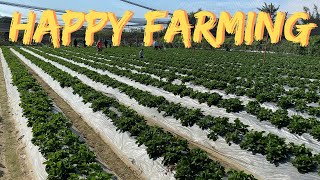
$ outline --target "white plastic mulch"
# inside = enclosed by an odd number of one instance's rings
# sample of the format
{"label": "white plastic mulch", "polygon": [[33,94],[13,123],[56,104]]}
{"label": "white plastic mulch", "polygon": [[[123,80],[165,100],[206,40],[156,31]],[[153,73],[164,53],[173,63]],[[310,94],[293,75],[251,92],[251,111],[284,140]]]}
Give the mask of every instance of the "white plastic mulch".
{"label": "white plastic mulch", "polygon": [[46,160],[39,151],[37,146],[33,145],[31,141],[33,137],[31,128],[27,126],[27,120],[23,115],[23,109],[19,106],[20,102],[20,94],[17,89],[17,87],[12,84],[12,75],[7,63],[4,57],[1,48],[0,50],[0,57],[3,69],[6,86],[9,106],[11,111],[10,111],[13,117],[15,125],[22,142],[25,146],[25,150],[27,162],[33,173],[33,177],[36,179],[42,180],[46,179],[48,175],[45,169],[45,165],[42,163]]}
{"label": "white plastic mulch", "polygon": [[[159,124],[189,139],[215,151],[223,155],[227,160],[231,160],[236,164],[243,167],[254,174],[263,179],[320,179],[320,178],[316,173],[300,174],[294,166],[290,163],[280,164],[280,166],[276,167],[268,162],[264,156],[258,154],[254,155],[247,151],[243,150],[237,145],[228,146],[224,140],[220,138],[216,141],[209,140],[207,137],[208,132],[201,130],[198,126],[188,127],[182,126],[178,121],[171,117],[164,117],[154,109],[148,108],[140,105],[134,100],[115,89],[109,88],[103,84],[94,82],[85,76],[71,70],[55,62],[49,60],[28,50],[24,49],[27,52],[45,61],[50,63],[64,71],[69,73],[74,76],[77,76],[80,80],[96,89],[113,95],[122,103],[129,106],[133,109],[147,118],[151,118]],[[228,117],[232,120],[239,118],[244,124],[248,124],[253,130],[271,132],[285,138],[289,141],[298,144],[305,143],[307,147],[311,147],[316,152],[320,151],[319,143],[315,140],[310,141],[309,136],[307,139],[303,136],[297,136],[292,134],[285,130],[279,130],[270,124],[258,121],[256,118],[246,114],[240,113],[226,113],[223,109],[215,107],[209,107],[205,104],[200,104],[196,101],[190,98],[181,98],[161,89],[141,84],[124,77],[120,77],[109,72],[96,69],[80,63],[77,63],[61,57],[54,56],[100,73],[105,74],[131,86],[139,89],[148,91],[155,95],[162,96],[171,102],[180,103],[184,106],[191,107],[201,108],[204,113],[216,116]]]}
{"label": "white plastic mulch", "polygon": [[93,112],[89,104],[84,104],[81,97],[72,93],[73,92],[71,88],[62,88],[56,80],[55,80],[45,72],[19,53],[12,49],[11,49],[19,58],[41,77],[58,95],[62,98],[82,117],[85,122],[95,130],[115,151],[125,162],[129,160],[135,168],[142,172],[144,176],[145,176],[149,179],[159,180],[164,179],[162,180],[174,179],[174,173],[170,172],[167,172],[167,168],[161,164],[162,158],[155,160],[150,159],[146,151],[146,147],[143,145],[139,147],[138,146],[135,139],[131,137],[128,133],[120,133],[112,123],[110,119],[101,112]]}

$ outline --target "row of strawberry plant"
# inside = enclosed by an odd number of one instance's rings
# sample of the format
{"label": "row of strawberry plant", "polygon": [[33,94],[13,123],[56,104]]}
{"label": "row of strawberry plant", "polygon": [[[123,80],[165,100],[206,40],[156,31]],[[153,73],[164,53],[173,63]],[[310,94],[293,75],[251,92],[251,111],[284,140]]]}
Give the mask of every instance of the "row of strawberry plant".
{"label": "row of strawberry plant", "polygon": [[[181,96],[188,96],[192,98],[196,99],[201,103],[206,102],[209,106],[214,105],[225,108],[227,112],[239,111],[243,109],[249,113],[256,116],[261,121],[269,121],[279,129],[287,127],[291,133],[294,133],[300,135],[304,133],[308,133],[312,135],[315,139],[320,140],[320,122],[314,118],[305,119],[301,116],[297,116],[289,117],[287,110],[280,109],[275,112],[269,109],[261,107],[261,105],[255,101],[249,103],[246,108],[243,108],[242,102],[238,99],[224,99],[217,93],[206,93],[196,92],[191,89],[184,86],[174,85],[160,80],[154,79],[146,75],[135,74],[128,70],[121,70],[117,68],[84,60],[80,58],[76,58],[75,56],[65,55],[60,55],[63,57],[68,58],[72,57],[74,61],[88,65],[95,68],[106,70],[116,74],[128,77],[144,84],[148,85],[150,84],[170,91]],[[45,54],[46,53],[37,52],[46,57],[46,58],[53,59],[50,56]],[[60,60],[59,63],[64,62]],[[86,71],[83,67],[82,70]],[[66,64],[71,64],[67,63],[63,63]]]}
{"label": "row of strawberry plant", "polygon": [[[248,84],[247,80],[235,78],[227,82],[222,83],[227,86],[224,90],[228,93],[236,94],[241,96],[246,94],[250,97],[255,97],[260,102],[264,102],[268,101],[277,102],[279,106],[286,109],[294,107],[301,112],[306,112],[311,115],[315,115],[320,116],[320,108],[314,107],[309,107],[305,104],[319,101],[319,97],[315,91],[319,88],[319,81],[312,81],[305,79],[296,78],[288,77],[283,77],[273,78],[278,74],[271,73],[272,78],[266,79],[263,73],[263,80],[254,73],[254,77],[259,78],[260,83],[249,83]],[[150,74],[154,74],[158,76],[172,80],[176,79],[178,75],[174,73],[167,71],[168,67],[164,65],[154,66],[154,61],[150,61],[153,63],[143,64],[137,64],[139,65],[146,66],[143,69],[139,68],[135,68],[131,66],[134,70],[141,72],[145,72]],[[210,82],[211,79],[206,78],[202,78],[211,72],[205,71],[201,74],[199,74],[199,69],[195,72],[199,77],[192,81],[196,83],[212,89],[223,88],[218,84],[221,84],[221,81]],[[113,64],[122,67],[130,68],[126,63],[134,64],[133,59],[127,60],[126,58],[122,58],[120,62],[118,58],[110,63],[108,60],[108,64]],[[286,91],[282,86],[287,85],[291,87],[300,87],[293,90]],[[180,76],[183,81],[190,81],[190,77],[193,77],[190,73],[188,77]],[[113,57],[102,55],[102,57],[110,57],[107,59],[111,59],[115,57]],[[271,84],[270,88],[266,89],[266,84]],[[255,84],[256,86],[252,89],[247,89]],[[305,92],[304,88],[309,88],[307,92]],[[220,77],[222,73],[214,73],[219,75]],[[177,68],[173,71],[180,71]],[[241,86],[245,86],[247,88],[242,88]],[[221,69],[225,71],[225,67]],[[288,82],[292,84],[284,84]],[[283,96],[284,93],[288,96]],[[229,73],[224,72],[225,75]],[[88,52],[82,52],[85,54]],[[264,89],[262,93],[261,89]],[[208,68],[205,68],[206,71]],[[275,87],[273,86],[278,85]]]}
{"label": "row of strawberry plant", "polygon": [[[239,99],[224,99],[217,93],[209,94],[209,98],[205,93],[197,92],[192,89],[187,87],[184,85],[177,85],[151,78],[147,75],[143,74],[135,74],[128,70],[122,70],[116,67],[111,67],[107,65],[101,64],[96,64],[98,63],[88,61],[72,56],[72,60],[81,63],[85,64],[98,69],[106,70],[117,75],[124,76],[141,83],[147,85],[151,85],[165,90],[171,92],[176,95],[180,95],[181,97],[188,96],[195,99],[199,100],[200,103],[207,102],[209,106],[213,105],[217,105],[219,107],[225,108],[229,112],[238,112],[242,110],[244,106],[241,103]],[[50,51],[46,51],[40,52],[36,52],[49,58],[51,57],[42,52],[50,53]],[[66,55],[60,55],[65,58],[70,58],[70,56]]]}
{"label": "row of strawberry plant", "polygon": [[120,104],[116,99],[107,96],[82,83],[78,78],[74,77],[63,71],[58,69],[54,66],[18,49],[15,49],[18,51],[60,83],[61,87],[70,87],[73,89],[73,93],[78,95],[83,98],[83,103],[91,103],[91,108],[95,111],[100,111],[110,118],[114,124],[122,132],[129,132],[131,136],[135,137],[139,146],[143,144],[147,147],[147,152],[152,160],[163,156],[163,164],[174,168],[176,171],[175,177],[178,179],[221,179],[228,174],[229,179],[233,179],[236,177],[240,177],[244,179],[254,179],[253,175],[248,175],[240,171],[230,171],[226,174],[224,167],[219,164],[219,163],[209,159],[206,153],[199,149],[189,149],[188,144],[186,140],[182,140],[156,126],[151,126],[147,124],[143,117],[137,114],[136,112],[125,106]]}
{"label": "row of strawberry plant", "polygon": [[[249,69],[240,69],[243,71],[249,72],[254,68],[258,68],[256,73],[264,72],[266,76],[268,72],[275,72],[280,75],[287,75],[292,77],[296,76],[301,78],[318,79],[320,75],[318,72],[319,66],[318,61],[319,59],[314,57],[304,56],[269,54],[268,57],[268,63],[262,66],[262,61],[256,60],[262,57],[260,53],[242,52],[235,52],[213,51],[202,50],[192,51],[181,49],[169,49],[164,52],[158,51],[154,51],[146,49],[147,58],[142,59],[142,61],[155,60],[159,63],[163,62],[164,63],[172,64],[180,69],[183,68],[193,69],[193,67],[199,68],[197,66],[209,65],[213,67],[221,64],[229,66],[223,68],[233,67],[234,71],[238,72],[235,67],[243,66]],[[111,56],[136,58],[135,53],[137,50],[134,48],[114,48],[108,50],[107,54]],[[305,71],[305,69],[310,69],[310,71]],[[90,52],[93,52],[92,48]]]}
{"label": "row of strawberry plant", "polygon": [[[228,85],[224,90],[228,93],[235,94],[241,97],[247,91],[247,96],[254,97],[260,102],[264,102],[268,101],[277,102],[279,107],[286,109],[294,107],[301,112],[307,112],[311,115],[320,115],[320,109],[313,107],[309,107],[305,104],[313,102],[317,102],[320,98],[316,93],[314,88],[311,89],[307,92],[301,88],[290,90],[286,93],[285,89],[280,86],[286,85],[282,82],[287,82],[287,79],[279,78],[273,78],[273,80],[281,81],[282,83],[273,82],[268,81],[268,83],[261,79],[260,78],[261,83],[255,83],[256,87],[256,88],[249,90],[240,87],[238,87],[248,83],[236,78],[230,82],[231,81],[223,83]],[[145,72],[149,74],[154,74],[163,78],[172,79],[172,80],[176,79],[174,73],[166,71],[167,66],[149,67],[154,64],[150,63],[141,69],[142,68],[137,68],[127,65],[133,63],[132,59],[129,60],[125,58],[120,59],[122,60],[117,59],[113,61],[105,61],[101,59],[96,58],[95,61],[107,63],[116,66],[123,67],[128,69],[132,69],[139,72]],[[273,84],[273,89],[269,89],[263,92],[267,92],[269,93],[259,93],[259,89],[265,88],[265,84]],[[196,82],[199,84],[208,83],[209,79],[197,78]],[[171,74],[169,78],[161,76],[161,75]],[[318,82],[311,87],[314,87],[320,87]],[[93,58],[95,56],[90,56],[87,52],[83,52],[83,54],[86,54]],[[298,84],[307,84],[307,82],[303,81]],[[289,81],[292,82],[297,82],[297,79]],[[236,85],[233,81],[240,81]],[[185,79],[190,77],[181,76],[181,78],[185,78]],[[220,84],[219,82],[215,82],[214,85]],[[254,83],[249,83],[248,85],[252,86]],[[208,87],[214,89],[218,87]],[[283,96],[284,93],[288,96]],[[111,57],[107,59],[112,59]],[[269,92],[271,91],[274,93]]]}
{"label": "row of strawberry plant", "polygon": [[[236,77],[240,77],[243,75],[247,79],[257,78],[273,77],[273,80],[276,82],[284,76],[288,74],[281,71],[279,71],[279,67],[275,68],[272,66],[265,65],[269,68],[261,67],[255,67],[255,72],[247,73],[247,66],[250,71],[250,66],[244,63],[244,67],[237,65],[240,64],[236,62],[234,66],[233,63],[227,63],[230,61],[230,57],[229,57],[219,56],[219,58],[223,58],[223,62],[219,61],[219,64],[211,64],[206,61],[206,64],[210,64],[210,68],[204,66],[201,62],[204,59],[200,57],[196,60],[200,63],[191,63],[189,66],[185,67],[185,62],[179,60],[183,58],[174,54],[170,54],[170,61],[164,61],[163,55],[168,53],[159,53],[160,57],[156,56],[153,56],[143,60],[140,64],[135,64],[142,60],[130,57],[122,56],[125,58],[121,58],[121,61],[125,61],[130,58],[129,62],[139,66],[145,67],[144,71],[157,70],[165,70],[173,67],[175,71],[182,71],[181,74],[187,74],[190,78],[195,73],[194,75],[203,75],[200,77],[208,77],[208,75],[213,76],[205,79],[210,80],[215,79],[215,74],[222,76],[215,80],[220,80],[225,77],[221,75],[228,74],[226,81],[233,83],[239,81],[233,86],[241,86],[244,79],[233,79]],[[312,82],[306,79],[302,79],[297,77],[290,81],[287,80],[293,76],[284,78],[286,79],[279,81],[283,85],[287,85],[285,83],[290,86],[295,87],[295,85],[305,85]],[[114,52],[111,57],[109,52],[105,55],[101,53],[101,57],[106,57],[109,59],[113,59],[115,58],[115,62],[119,62],[119,54],[118,57],[114,57]],[[166,77],[161,75],[168,75],[168,72],[162,74],[158,71],[153,71],[159,76],[164,78]],[[90,53],[90,50],[87,49],[81,53]],[[319,82],[312,87],[318,87]],[[246,61],[242,56],[241,62]],[[122,54],[125,54],[125,51],[121,51]],[[182,69],[187,69],[192,68],[188,71]],[[174,71],[170,76],[175,75]],[[214,51],[214,55],[219,52]],[[175,60],[179,63],[174,64]],[[212,62],[216,62],[215,58]],[[194,69],[197,71],[189,71]],[[264,71],[260,74],[259,71]],[[239,66],[241,70],[239,72]],[[144,62],[148,62],[147,64]],[[251,57],[254,58],[255,56]],[[76,51],[79,52],[79,50]]]}
{"label": "row of strawberry plant", "polygon": [[[288,116],[288,112],[285,110],[279,110],[274,113],[270,110],[262,107],[256,102],[251,102],[246,109],[247,112],[254,115],[258,117],[259,120],[264,121],[270,121],[271,123],[279,128],[288,127],[289,131],[296,134],[301,135],[304,133],[309,133],[315,138],[319,140],[320,138],[320,123],[314,118],[305,119],[301,116],[295,116],[291,118]],[[294,98],[283,96],[278,103],[279,107],[286,109],[290,108]],[[298,90],[294,90],[287,93],[292,93],[292,96],[296,98],[301,97]],[[308,92],[306,97],[308,100],[315,99],[315,94]],[[300,109],[306,108],[305,103],[298,101]],[[256,113],[250,109],[253,104],[257,108]],[[315,107],[309,107],[309,111],[314,111]],[[278,117],[281,116],[281,118]]]}
{"label": "row of strawberry plant", "polygon": [[28,120],[27,125],[32,128],[33,137],[32,142],[34,145],[38,146],[41,153],[46,159],[45,164],[48,175],[48,179],[78,179],[82,178],[95,179],[110,179],[111,175],[104,172],[100,165],[96,162],[96,158],[93,152],[90,151],[88,146],[83,143],[79,139],[71,130],[71,122],[61,113],[53,113],[53,105],[52,101],[47,94],[31,75],[30,75],[28,71],[7,48],[3,48],[3,53],[5,58],[12,73],[12,77],[13,83],[17,88],[20,94],[21,101],[20,105],[23,110],[23,114]]}
{"label": "row of strawberry plant", "polygon": [[[155,69],[151,69],[147,67],[143,66],[146,64],[139,64],[138,66],[137,62],[132,62],[135,60],[131,59],[123,58],[120,59],[116,57],[108,57],[107,60],[105,56],[98,57],[100,56],[95,56],[96,54],[86,52],[80,49],[81,55],[79,55],[79,50],[78,52],[67,50],[63,51],[63,49],[61,50],[50,49],[50,52],[53,53],[61,55],[68,55],[73,56],[77,58],[85,58],[88,60],[93,60],[93,61],[101,63],[106,64],[120,68],[124,68],[129,70],[133,70],[138,72],[141,73],[151,74],[159,77],[168,79],[168,77],[173,77],[171,72],[165,71],[159,71]],[[38,48],[42,50],[46,48]]]}
{"label": "row of strawberry plant", "polygon": [[[213,140],[217,140],[218,136],[224,137],[228,143],[232,142],[240,145],[241,148],[248,150],[254,153],[267,154],[267,160],[276,164],[282,161],[288,160],[292,156],[296,156],[295,160],[303,155],[294,152],[294,148],[308,149],[303,146],[298,146],[291,144],[286,144],[284,139],[283,139],[271,134],[261,136],[261,141],[251,141],[256,139],[251,138],[252,134],[259,134],[259,132],[253,131],[249,132],[246,125],[242,124],[238,119],[233,123],[229,122],[228,118],[205,116],[198,110],[189,109],[181,106],[181,105],[169,102],[162,97],[152,95],[148,92],[140,90],[119,82],[109,77],[81,67],[60,59],[51,57],[43,53],[42,55],[46,58],[69,68],[79,73],[83,74],[97,82],[100,82],[110,87],[117,88],[128,95],[128,96],[137,100],[141,104],[148,107],[153,107],[157,108],[159,112],[163,111],[165,112],[164,116],[172,116],[180,120],[181,124],[185,126],[191,126],[195,124],[199,125],[203,129],[210,129],[210,133],[208,137]],[[314,158],[319,156],[307,156],[311,163],[307,163],[313,167],[302,167],[300,163],[293,160],[294,164],[301,172],[314,170]],[[275,149],[279,146],[283,150],[277,154]],[[259,150],[249,147],[252,145],[256,146],[261,149]],[[275,142],[269,146],[267,145],[269,141]],[[261,144],[256,145],[256,142],[261,142]],[[312,152],[309,149],[305,151]]]}
{"label": "row of strawberry plant", "polygon": [[[318,87],[320,87],[319,81],[312,81],[305,79],[286,77],[282,77],[274,78],[275,74],[271,74],[273,78],[268,80],[265,76],[263,79],[259,79],[259,83],[250,83],[246,80],[236,78],[227,82],[222,82],[227,86],[224,89],[227,94],[234,94],[238,96],[242,96],[246,94],[247,96],[256,98],[260,103],[267,102],[276,102],[278,106],[285,109],[294,108],[298,111],[307,113],[314,116],[320,116],[320,108],[307,106],[307,103],[318,102],[320,97],[317,93]],[[158,65],[160,66],[154,66],[154,62],[146,64],[137,64],[145,67],[141,68],[136,68],[127,64],[135,64],[133,59],[122,58],[121,60],[117,59],[113,61],[104,61],[100,59],[95,59],[95,61],[104,62],[116,66],[124,67],[128,69],[132,69],[139,72],[144,72],[150,74],[154,74],[163,78],[165,78],[171,81],[178,78],[184,82],[189,81],[199,85],[203,85],[210,89],[222,88],[220,87],[221,81],[210,82],[210,79],[206,78],[202,78],[209,72],[204,71],[201,75],[197,69],[197,76],[196,80],[193,75],[187,73],[188,77],[184,76],[175,75],[174,71],[179,71],[176,67],[173,72],[167,71],[168,66]],[[286,85],[293,87],[299,87],[287,91],[282,87]],[[272,87],[266,89],[266,84],[272,84]],[[248,89],[254,85],[256,86],[253,89]],[[110,58],[107,59],[113,59],[109,56],[102,56]],[[258,78],[256,74],[254,78]],[[304,91],[307,87],[308,91]],[[261,89],[265,89],[262,93]],[[82,52],[85,54],[88,52]]]}
{"label": "row of strawberry plant", "polygon": [[[273,89],[264,90],[264,92],[260,92],[256,89],[266,89],[265,84],[272,84],[269,80],[268,83],[261,79],[259,83],[255,83],[255,88],[247,90],[243,88],[236,86],[247,84],[246,81],[241,81],[234,79],[240,83],[231,86],[229,81],[226,89],[226,93],[231,93],[235,94],[239,96],[244,95],[246,92],[248,96],[255,97],[260,103],[268,101],[277,102],[278,106],[284,109],[294,108],[298,111],[303,113],[304,112],[314,116],[320,116],[320,108],[318,107],[307,106],[307,103],[317,102],[320,98],[320,96],[315,92],[315,88],[312,88],[312,91],[305,92],[305,90],[300,88],[291,90],[290,89],[287,93],[283,87],[280,87],[284,85],[283,83],[280,85],[276,82],[274,82]],[[122,58],[121,60],[117,59],[113,61],[105,61],[100,58],[95,58],[95,61],[107,63],[110,65],[116,66],[123,67],[127,69],[133,69],[139,72],[144,72],[150,74],[160,75],[160,76],[169,79],[170,81],[175,79],[175,75],[170,72],[163,70],[155,69],[158,68],[167,68],[167,66],[157,66],[156,68],[148,67],[153,63],[149,63],[147,68],[136,68],[128,65],[128,63],[132,64],[132,59],[126,61],[126,58]],[[203,83],[210,83],[207,79],[199,78],[195,80],[197,84],[203,85]],[[273,78],[273,80],[279,80],[279,82],[287,82],[287,79],[281,78]],[[297,84],[309,85],[304,81]],[[213,84],[220,86],[220,82],[214,82]],[[301,79],[296,79],[289,82],[296,82]],[[314,84],[310,87],[320,87]],[[94,56],[90,55],[88,56],[94,58]],[[208,87],[214,89],[217,87]],[[181,77],[186,79],[186,77],[182,76]],[[85,54],[88,52],[82,52]],[[169,74],[169,77],[165,76]],[[248,83],[251,85],[254,83]],[[284,97],[283,94],[287,94]],[[111,59],[116,57],[112,57]],[[62,52],[56,52],[61,53]]]}

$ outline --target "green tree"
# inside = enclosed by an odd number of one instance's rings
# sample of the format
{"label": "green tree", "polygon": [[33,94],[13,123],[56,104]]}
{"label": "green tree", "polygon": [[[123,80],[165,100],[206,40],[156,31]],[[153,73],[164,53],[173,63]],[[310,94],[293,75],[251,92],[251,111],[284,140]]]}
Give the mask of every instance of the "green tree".
{"label": "green tree", "polygon": [[274,21],[276,17],[277,11],[279,10],[280,6],[276,7],[275,5],[271,3],[271,4],[264,3],[264,4],[261,8],[257,8],[258,10],[264,12],[269,13],[272,20],[274,23]]}
{"label": "green tree", "polygon": [[[270,14],[270,15],[272,22],[274,22],[276,17],[277,11],[279,10],[280,6],[276,7],[275,5],[271,3],[271,4],[264,3],[264,5],[260,8],[256,8],[260,11],[265,12],[269,14]],[[266,40],[264,52],[264,65],[266,62],[266,52],[267,51],[268,37],[270,36],[266,35]],[[265,34],[267,34],[266,32]]]}
{"label": "green tree", "polygon": [[307,7],[303,7],[303,10],[307,13],[309,14],[310,18],[311,19],[306,20],[302,20],[303,25],[304,24],[313,23],[317,24],[318,27],[313,31],[312,30],[311,35],[320,35],[320,12],[318,6],[314,4],[313,11],[309,10],[311,9]]}

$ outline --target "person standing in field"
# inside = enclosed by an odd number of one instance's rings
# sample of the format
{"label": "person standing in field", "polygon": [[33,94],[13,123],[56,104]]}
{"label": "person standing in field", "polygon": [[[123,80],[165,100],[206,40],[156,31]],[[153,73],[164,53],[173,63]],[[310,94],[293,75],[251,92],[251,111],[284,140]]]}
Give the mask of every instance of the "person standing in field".
{"label": "person standing in field", "polygon": [[160,49],[159,43],[156,41],[154,41],[153,44],[154,49],[156,50]]}
{"label": "person standing in field", "polygon": [[86,48],[87,47],[85,39],[83,42],[83,46]]}
{"label": "person standing in field", "polygon": [[78,44],[77,39],[74,39],[74,47],[77,47]]}
{"label": "person standing in field", "polygon": [[102,41],[100,39],[97,43],[97,49],[98,53],[100,51],[102,51]]}
{"label": "person standing in field", "polygon": [[108,46],[108,42],[106,38],[104,41],[105,48],[109,47]]}
{"label": "person standing in field", "polygon": [[139,57],[142,58],[144,58],[144,50],[142,48],[139,53]]}
{"label": "person standing in field", "polygon": [[112,46],[112,41],[110,40],[108,40],[109,48],[113,47]]}

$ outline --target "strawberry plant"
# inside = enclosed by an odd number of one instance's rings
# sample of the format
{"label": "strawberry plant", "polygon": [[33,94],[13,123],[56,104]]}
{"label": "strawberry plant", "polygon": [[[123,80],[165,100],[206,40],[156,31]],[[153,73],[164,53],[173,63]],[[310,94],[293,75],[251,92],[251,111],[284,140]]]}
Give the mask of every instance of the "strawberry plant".
{"label": "strawberry plant", "polygon": [[33,137],[31,141],[33,144],[39,147],[39,151],[45,158],[46,171],[48,175],[47,179],[69,179],[76,178],[80,179],[87,177],[97,179],[111,179],[112,175],[105,172],[103,170],[96,160],[95,154],[89,150],[89,147],[79,140],[79,139],[71,130],[71,123],[62,113],[53,113],[53,103],[46,93],[33,77],[29,73],[25,66],[21,64],[8,48],[3,48],[3,53],[12,74],[12,79],[13,83],[17,88],[20,94],[20,106],[23,110],[23,114],[28,120],[28,126],[32,128]]}
{"label": "strawberry plant", "polygon": [[[73,77],[69,74],[57,68],[51,64],[34,57],[18,49],[17,50],[26,56],[36,65],[53,77],[60,83],[66,81],[71,82],[69,88],[73,89],[73,93],[78,95],[83,98],[83,102],[90,103],[90,107],[102,112],[111,119],[120,132],[127,132],[138,141],[135,142],[140,146],[144,145],[150,158],[155,159],[162,157],[163,159],[162,163],[169,167],[173,167],[176,173],[175,176],[178,179],[186,179],[190,177],[198,179],[206,178],[221,179],[227,175],[223,166],[209,158],[206,153],[199,149],[190,149],[186,140],[183,140],[164,130],[156,126],[152,126],[148,125],[143,117],[139,115],[133,110],[121,104],[115,99],[95,90],[89,86],[82,83],[77,77]],[[171,103],[164,101],[158,109],[165,110],[168,114],[166,115],[172,115],[178,118],[182,121],[188,122],[186,126],[193,122],[195,118],[197,121],[205,116],[198,110],[192,110],[182,107],[178,104]],[[57,168],[63,167],[65,166],[67,171],[70,172],[70,177],[76,178],[80,177],[72,171],[71,163],[66,164],[62,162]],[[66,157],[63,151],[56,155],[59,159],[65,157]],[[94,176],[100,173],[92,173],[89,177],[93,179],[101,179]],[[240,129],[244,127],[238,124],[236,127]],[[85,156],[91,159],[90,153]],[[55,173],[62,174],[60,170]],[[118,85],[121,84],[114,82]],[[125,88],[126,90],[131,88]],[[76,152],[81,152],[80,150]]]}
{"label": "strawberry plant", "polygon": [[[320,124],[312,120],[312,129],[307,130],[309,119],[300,117],[293,120],[289,117],[287,111],[282,109],[273,112],[269,109],[261,107],[259,102],[274,102],[285,108],[294,108],[301,107],[301,110],[306,108],[307,96],[301,88],[309,88],[304,83],[312,83],[298,78],[285,77],[285,75],[294,76],[293,72],[288,70],[285,74],[277,70],[278,68],[282,70],[285,66],[279,63],[276,68],[272,66],[262,67],[254,65],[254,70],[246,71],[250,59],[238,62],[222,61],[212,64],[211,60],[203,60],[203,63],[210,64],[210,68],[198,66],[194,63],[187,64],[180,59],[174,59],[169,63],[165,58],[143,59],[145,60],[133,59],[127,60],[114,54],[114,60],[106,62],[101,59],[96,59],[99,63],[84,60],[80,58],[74,58],[73,61],[85,64],[94,68],[108,71],[114,74],[126,77],[134,81],[139,83],[156,87],[165,90],[181,97],[189,96],[191,98],[195,99],[200,103],[206,103],[210,106],[217,106],[225,109],[229,112],[238,112],[245,110],[249,113],[256,116],[260,121],[269,121],[275,126],[279,128],[287,127],[292,133],[299,134],[303,132],[309,133],[316,138],[318,133],[316,127]],[[184,126],[192,126],[195,124],[204,130],[209,130],[208,138],[215,140],[219,137],[224,138],[228,144],[235,143],[240,144],[240,148],[256,153],[265,154],[267,159],[272,163],[276,164],[284,162],[290,159],[294,160],[297,156],[292,154],[288,144],[278,137],[273,135],[255,131],[249,131],[248,127],[236,120],[230,122],[229,118],[206,116],[199,110],[184,107],[180,104],[173,103],[168,99],[154,95],[142,89],[137,89],[127,85],[107,76],[77,65],[50,56],[40,52],[36,52],[46,58],[56,62],[73,70],[80,73],[97,82],[100,82],[107,86],[118,89],[144,106],[157,108],[158,112],[163,112],[163,116],[172,116]],[[191,81],[196,85],[203,85],[204,87],[224,90],[227,88],[231,89],[233,94],[243,95],[244,91],[247,96],[257,98],[257,101],[249,102],[245,109],[241,101],[237,98],[222,99],[220,95],[216,93],[205,93],[196,91],[183,84],[172,84],[173,72],[175,71],[188,76],[174,75],[175,78],[180,79],[184,82]],[[141,120],[135,122],[131,115],[127,118],[118,118],[119,114],[112,112],[108,108],[98,107],[102,112],[111,117],[116,124],[136,137],[140,137],[141,133],[149,130]],[[177,162],[177,158],[181,158],[181,154],[172,154],[171,148],[163,150],[161,144],[150,143],[150,153],[152,153],[158,146],[167,162]],[[161,80],[151,77],[150,74],[156,75],[162,78],[168,78],[170,81]],[[67,58],[74,55],[59,54],[58,51],[52,50],[58,55]],[[132,73],[131,68],[138,72],[149,73],[142,75],[138,73]],[[42,49],[45,52],[54,53],[50,50]],[[134,68],[131,65],[141,66],[142,68]],[[203,171],[199,177],[210,177],[201,175],[207,171]],[[125,111],[125,116],[132,114]],[[143,131],[138,131],[140,126]],[[134,127],[132,129],[126,123]],[[178,145],[176,149],[182,149]],[[161,156],[155,153],[155,157]],[[298,129],[300,125],[304,128]],[[125,69],[118,68],[117,66],[125,68]],[[78,93],[83,93],[80,89]],[[183,151],[184,155],[188,151]],[[291,89],[295,89],[300,88],[296,91]],[[84,54],[90,54],[85,51]],[[313,96],[310,93],[309,98]],[[133,116],[138,119],[142,119],[135,116]],[[85,91],[93,91],[89,89]],[[286,89],[282,86],[287,86]]]}

